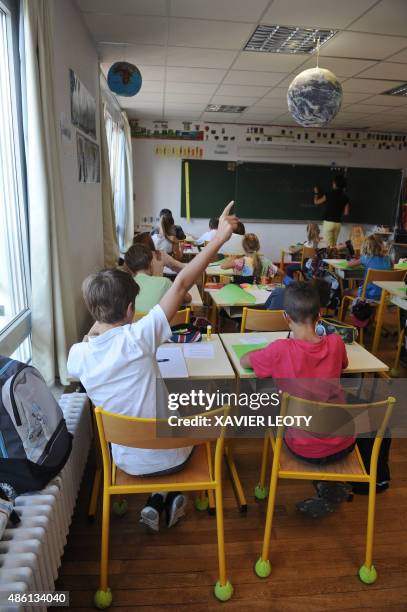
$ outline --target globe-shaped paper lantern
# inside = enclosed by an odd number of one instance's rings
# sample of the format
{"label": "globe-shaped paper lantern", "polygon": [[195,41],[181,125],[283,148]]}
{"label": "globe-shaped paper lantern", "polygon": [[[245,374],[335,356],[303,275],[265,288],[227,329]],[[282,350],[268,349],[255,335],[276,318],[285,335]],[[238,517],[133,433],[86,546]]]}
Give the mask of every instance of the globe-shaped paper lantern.
{"label": "globe-shaped paper lantern", "polygon": [[121,96],[131,97],[135,95],[140,91],[142,84],[142,77],[138,68],[134,65],[127,62],[116,62],[110,67],[107,79],[109,88],[115,93]]}
{"label": "globe-shaped paper lantern", "polygon": [[287,96],[288,107],[289,111],[296,122],[305,127],[322,127],[327,125],[336,115],[340,108],[342,100],[342,89],[341,85],[334,74],[329,70],[321,68],[312,68],[302,72],[293,80],[288,89]]}

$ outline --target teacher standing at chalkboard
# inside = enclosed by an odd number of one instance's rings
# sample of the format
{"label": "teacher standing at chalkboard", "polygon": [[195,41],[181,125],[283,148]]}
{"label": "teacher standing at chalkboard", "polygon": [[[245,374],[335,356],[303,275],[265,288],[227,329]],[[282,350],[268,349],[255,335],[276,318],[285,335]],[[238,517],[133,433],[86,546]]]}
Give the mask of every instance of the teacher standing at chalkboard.
{"label": "teacher standing at chalkboard", "polygon": [[336,174],[333,179],[332,184],[332,190],[324,194],[320,192],[318,186],[314,187],[314,205],[325,205],[325,210],[323,219],[323,234],[328,246],[335,246],[339,235],[343,216],[349,215],[350,205],[348,195],[345,193],[346,183],[344,176],[340,174]]}

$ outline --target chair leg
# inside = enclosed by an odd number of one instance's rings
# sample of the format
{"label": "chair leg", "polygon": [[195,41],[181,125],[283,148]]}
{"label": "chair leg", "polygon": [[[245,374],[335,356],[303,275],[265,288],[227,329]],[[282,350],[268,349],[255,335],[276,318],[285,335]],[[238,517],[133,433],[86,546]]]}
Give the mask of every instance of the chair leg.
{"label": "chair leg", "polygon": [[266,498],[268,493],[268,489],[265,484],[269,454],[269,437],[266,433],[264,440],[263,447],[261,464],[260,479],[259,483],[255,486],[255,496],[257,500],[262,500]]}
{"label": "chair leg", "polygon": [[93,521],[95,517],[96,513],[99,493],[100,489],[102,473],[102,468],[97,467],[95,471],[90,500],[88,508],[88,520]]}
{"label": "chair leg", "polygon": [[376,469],[375,473],[371,475],[369,486],[368,513],[366,543],[365,563],[359,569],[359,579],[366,584],[373,584],[377,578],[377,572],[373,564],[373,551],[374,529],[375,514],[376,492]]}
{"label": "chair leg", "polygon": [[215,490],[216,506],[216,516],[217,532],[218,550],[219,572],[219,579],[214,588],[214,593],[217,599],[221,601],[227,601],[233,596],[233,585],[228,581],[226,571],[225,545],[224,538],[223,502],[221,481],[220,483],[219,480]]}
{"label": "chair leg", "polygon": [[231,447],[232,442],[230,439],[225,445],[224,449],[224,453],[225,459],[229,472],[232,484],[235,497],[237,502],[238,508],[242,514],[243,513],[247,512],[247,502],[236,466],[233,454],[233,451]]}
{"label": "chair leg", "polygon": [[108,586],[108,567],[109,545],[110,508],[110,495],[104,491],[103,498],[102,532],[100,571],[100,583],[99,590],[95,593],[94,602],[97,608],[102,609],[110,607],[112,600],[112,594]]}
{"label": "chair leg", "polygon": [[339,319],[340,321],[344,321],[346,316],[348,305],[349,300],[346,298],[349,296],[344,296],[342,299],[341,305],[339,313]]}
{"label": "chair leg", "polygon": [[270,544],[272,527],[278,480],[279,460],[282,443],[282,438],[277,438],[274,450],[273,462],[270,483],[270,489],[267,508],[265,527],[263,543],[261,556],[257,561],[255,565],[255,571],[256,575],[262,578],[268,577],[271,572],[271,565],[269,559]]}
{"label": "chair leg", "polygon": [[405,335],[404,331],[402,331],[399,335],[399,341],[398,339],[396,354],[393,368],[391,369],[390,374],[392,376],[396,376],[398,375],[398,371],[400,359],[401,350],[402,348]]}
{"label": "chair leg", "polygon": [[364,328],[359,328],[359,338],[358,336],[359,344],[362,346],[364,346]]}
{"label": "chair leg", "polygon": [[383,316],[385,305],[387,293],[386,291],[382,289],[381,297],[378,309],[376,321],[375,325],[375,329],[371,352],[376,355],[378,351],[383,321]]}

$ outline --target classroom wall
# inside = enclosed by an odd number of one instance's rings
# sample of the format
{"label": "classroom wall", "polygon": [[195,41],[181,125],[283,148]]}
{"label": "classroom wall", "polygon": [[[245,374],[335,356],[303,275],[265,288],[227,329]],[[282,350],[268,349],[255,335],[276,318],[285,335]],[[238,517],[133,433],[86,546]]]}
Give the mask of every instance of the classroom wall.
{"label": "classroom wall", "polygon": [[[149,224],[152,216],[154,222],[161,208],[167,207],[173,211],[176,223],[180,223],[186,233],[198,235],[207,230],[207,219],[191,219],[190,223],[180,217],[181,171],[181,158],[157,156],[155,152],[157,145],[169,145],[168,140],[164,140],[133,138],[134,189],[135,193],[135,224],[143,224],[145,216]],[[283,151],[269,153],[264,157],[259,156],[247,158],[243,156],[236,157],[235,150],[217,155],[214,147],[198,141],[196,144],[204,148],[204,159],[211,159],[279,162],[283,163],[324,164],[329,165],[334,162],[338,165],[385,168],[389,167],[407,169],[407,151],[397,151],[357,150],[348,152],[346,157],[334,150],[330,154],[325,151],[318,154],[316,146],[309,158],[299,150],[291,154]],[[279,261],[281,248],[305,239],[306,223],[300,222],[280,223],[252,223],[245,223],[247,231],[256,233],[259,237],[263,252],[275,261]],[[350,226],[343,223],[339,241],[346,240],[349,236]],[[174,146],[194,143],[183,141],[170,141]],[[369,231],[373,226],[365,226],[365,230]]]}
{"label": "classroom wall", "polygon": [[[60,156],[68,237],[68,242],[74,297],[80,335],[87,329],[89,320],[81,293],[81,283],[88,274],[103,265],[103,234],[100,184],[89,184],[79,183],[76,148],[76,128],[70,123],[70,93],[69,68],[73,69],[81,81],[98,102],[99,96],[99,67],[96,49],[85,26],[81,15],[74,0],[54,0],[54,69],[56,113],[58,123],[63,120],[72,132],[70,140],[60,138]],[[99,144],[99,119],[97,119],[97,141]]]}

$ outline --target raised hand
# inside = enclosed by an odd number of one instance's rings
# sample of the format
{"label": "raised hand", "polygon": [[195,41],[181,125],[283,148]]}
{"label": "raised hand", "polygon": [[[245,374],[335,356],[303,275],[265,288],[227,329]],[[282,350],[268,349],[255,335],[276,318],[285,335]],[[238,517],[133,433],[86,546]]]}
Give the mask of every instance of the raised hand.
{"label": "raised hand", "polygon": [[219,223],[217,233],[217,238],[224,242],[225,242],[229,239],[233,232],[237,227],[238,222],[238,218],[234,215],[229,214],[234,204],[234,201],[232,201],[226,206],[219,219]]}

